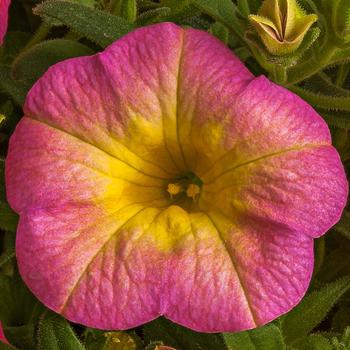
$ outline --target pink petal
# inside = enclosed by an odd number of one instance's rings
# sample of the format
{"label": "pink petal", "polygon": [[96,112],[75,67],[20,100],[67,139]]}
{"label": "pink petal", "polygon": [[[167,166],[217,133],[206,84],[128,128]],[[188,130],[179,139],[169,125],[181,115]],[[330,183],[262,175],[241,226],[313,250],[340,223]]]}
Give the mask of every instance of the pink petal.
{"label": "pink petal", "polygon": [[8,20],[8,9],[10,5],[10,0],[1,0],[0,3],[0,44],[1,46],[7,30]]}
{"label": "pink petal", "polygon": [[[328,128],[314,110],[299,98],[262,77],[256,79],[225,46],[205,32],[189,29],[184,30],[172,24],[164,23],[133,31],[98,55],[69,60],[53,66],[32,88],[25,103],[25,115],[11,139],[6,166],[7,195],[11,206],[21,214],[17,235],[17,256],[21,275],[36,296],[48,306],[73,321],[97,328],[122,329],[133,327],[163,315],[176,322],[200,331],[239,331],[266,323],[292,308],[305,293],[311,276],[313,263],[312,238],[321,235],[338,220],[347,198],[347,182],[339,157],[332,147]],[[186,210],[172,201],[166,191],[167,185],[188,169],[194,171],[204,182],[197,207],[193,204]]]}

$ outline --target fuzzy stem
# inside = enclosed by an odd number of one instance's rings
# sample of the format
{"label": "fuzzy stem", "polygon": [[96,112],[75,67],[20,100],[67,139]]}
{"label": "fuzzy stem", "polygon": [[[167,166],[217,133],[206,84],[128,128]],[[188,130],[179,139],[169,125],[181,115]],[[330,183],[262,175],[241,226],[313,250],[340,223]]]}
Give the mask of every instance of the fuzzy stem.
{"label": "fuzzy stem", "polygon": [[308,78],[322,70],[331,63],[332,59],[337,51],[339,49],[329,42],[326,42],[319,51],[317,55],[302,63],[291,68],[288,73],[288,86],[291,85],[296,84]]}
{"label": "fuzzy stem", "polygon": [[345,97],[329,96],[318,93],[315,93],[304,89],[298,86],[288,86],[288,89],[294,92],[307,101],[316,107],[323,108],[327,110],[335,110],[350,111],[350,101],[349,97]]}
{"label": "fuzzy stem", "polygon": [[348,64],[344,64],[339,66],[337,73],[335,84],[336,85],[340,87],[342,87],[343,86],[348,75],[350,69],[350,65]]}

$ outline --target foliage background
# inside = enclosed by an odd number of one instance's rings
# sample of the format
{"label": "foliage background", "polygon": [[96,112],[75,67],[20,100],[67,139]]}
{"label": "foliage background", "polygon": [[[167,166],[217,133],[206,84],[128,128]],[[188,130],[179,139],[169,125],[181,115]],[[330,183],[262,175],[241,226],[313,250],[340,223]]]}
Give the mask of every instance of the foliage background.
{"label": "foliage background", "polygon": [[340,222],[325,236],[315,241],[315,268],[313,278],[307,295],[295,309],[271,323],[258,329],[234,334],[200,334],[184,328],[162,318],[127,332],[104,332],[72,324],[48,310],[30,293],[21,280],[16,267],[15,248],[15,234],[18,216],[9,208],[6,199],[4,177],[4,163],[9,138],[22,115],[21,107],[29,89],[49,66],[64,59],[98,52],[121,36],[135,28],[157,22],[170,21],[183,25],[210,31],[232,49],[255,75],[265,74],[271,79],[297,93],[314,106],[329,124],[333,137],[333,143],[337,147],[348,174],[350,169],[350,144],[349,139],[350,115],[350,2],[346,0],[299,0],[308,13],[316,13],[319,19],[306,36],[300,48],[291,54],[279,56],[269,54],[247,20],[248,14],[256,14],[261,4],[262,0],[111,0],[77,0],[73,2],[52,0],[40,4],[34,0],[13,0],[11,5],[9,29],[4,46],[0,48],[0,253],[0,317],[7,338],[13,347],[0,342],[0,349],[47,350],[122,350],[153,349],[162,344],[181,350],[231,350],[278,350],[282,349],[321,350],[350,350],[350,210],[346,209]]}

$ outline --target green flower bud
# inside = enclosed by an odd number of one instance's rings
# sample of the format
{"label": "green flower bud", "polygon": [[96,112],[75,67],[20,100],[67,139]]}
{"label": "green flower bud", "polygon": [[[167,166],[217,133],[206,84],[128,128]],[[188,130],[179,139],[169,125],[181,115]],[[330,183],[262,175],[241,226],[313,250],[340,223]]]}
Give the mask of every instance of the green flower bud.
{"label": "green flower bud", "polygon": [[249,15],[249,19],[262,40],[266,48],[271,54],[278,55],[288,54],[294,51],[299,47],[312,24],[316,22],[318,18],[316,14],[307,15],[299,5],[296,0],[265,0],[259,10],[257,15]]}

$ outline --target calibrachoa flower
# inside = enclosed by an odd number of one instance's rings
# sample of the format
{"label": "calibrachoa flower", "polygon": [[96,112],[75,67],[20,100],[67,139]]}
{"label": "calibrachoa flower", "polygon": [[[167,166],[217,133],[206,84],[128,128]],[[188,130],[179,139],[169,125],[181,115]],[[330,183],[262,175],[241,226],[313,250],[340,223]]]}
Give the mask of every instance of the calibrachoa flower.
{"label": "calibrachoa flower", "polygon": [[124,329],[137,326],[161,315],[193,329],[207,332],[243,330],[267,323],[291,309],[303,296],[308,286],[313,268],[313,238],[321,236],[339,219],[347,198],[347,182],[339,156],[331,144],[330,133],[325,123],[314,110],[297,96],[261,77],[255,78],[223,44],[205,32],[164,23],[135,30],[95,56],[71,59],[53,66],[31,89],[24,107],[25,114],[11,139],[6,166],[7,191],[9,202],[20,215],[17,237],[17,255],[20,272],[26,283],[43,303],[73,321],[102,329]]}
{"label": "calibrachoa flower", "polygon": [[0,0],[0,45],[2,45],[5,34],[6,34],[8,22],[8,9],[10,4],[10,0]]}

